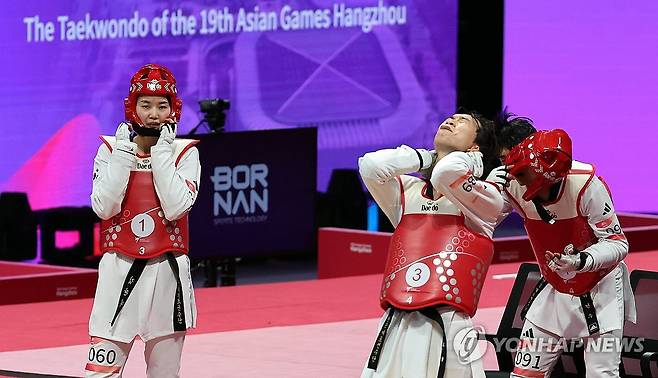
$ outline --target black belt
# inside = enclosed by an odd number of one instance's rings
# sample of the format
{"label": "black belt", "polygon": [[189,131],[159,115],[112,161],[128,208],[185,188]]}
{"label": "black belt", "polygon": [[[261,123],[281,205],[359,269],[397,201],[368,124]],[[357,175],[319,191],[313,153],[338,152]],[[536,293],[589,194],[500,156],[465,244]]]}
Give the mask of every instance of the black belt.
{"label": "black belt", "polygon": [[525,317],[531,306],[531,305],[534,301],[538,295],[544,288],[547,285],[547,281],[542,277],[540,277],[540,278],[528,299],[528,301],[523,308],[520,314],[521,319],[525,321]]}
{"label": "black belt", "polygon": [[386,335],[388,331],[395,309],[390,308],[387,315],[385,320],[376,339],[368,361],[368,368],[376,371]]}
{"label": "black belt", "polygon": [[[186,326],[184,304],[182,292],[182,284],[180,278],[180,272],[178,264],[172,252],[167,252],[166,256],[174,274],[177,286],[174,300],[173,323],[173,327],[174,331],[186,331]],[[136,285],[149,259],[135,259],[124,281],[116,310],[110,325],[113,326],[118,316]]]}
{"label": "black belt", "polygon": [[136,285],[138,280],[142,273],[149,259],[135,259],[129,270],[129,271],[124,281],[122,289],[120,295],[118,304],[113,318],[110,325],[113,326],[118,316]]}
{"label": "black belt", "polygon": [[[389,311],[377,337],[369,358],[367,367],[370,369],[376,370],[384,343],[393,315],[396,309],[390,308]],[[437,378],[443,378],[445,373],[447,352],[447,341],[445,329],[442,319],[440,315],[435,308],[420,309],[418,312],[438,323],[442,331],[442,342],[441,353]],[[404,310],[396,310],[400,312]]]}
{"label": "black belt", "polygon": [[[587,324],[589,335],[592,335],[599,332],[600,328],[593,301],[589,292],[579,296],[583,313]],[[527,303],[523,308],[520,315],[522,320],[525,320],[526,315],[537,296],[543,289],[547,285],[547,281],[542,277],[541,277],[530,296]]]}
{"label": "black belt", "polygon": [[438,323],[442,331],[442,343],[440,360],[438,373],[436,378],[443,378],[445,374],[447,353],[447,339],[446,334],[445,327],[440,314],[436,310],[435,308],[421,309],[419,312]]}
{"label": "black belt", "polygon": [[595,308],[590,294],[589,292],[579,296],[581,304],[582,309],[584,314],[588,329],[589,335],[592,335],[599,332],[600,328],[596,314]]}
{"label": "black belt", "polygon": [[173,323],[173,327],[174,331],[186,331],[186,324],[184,307],[184,303],[182,291],[182,284],[180,279],[180,275],[179,266],[172,252],[167,252],[167,259],[171,267],[175,277],[177,286],[174,300]]}

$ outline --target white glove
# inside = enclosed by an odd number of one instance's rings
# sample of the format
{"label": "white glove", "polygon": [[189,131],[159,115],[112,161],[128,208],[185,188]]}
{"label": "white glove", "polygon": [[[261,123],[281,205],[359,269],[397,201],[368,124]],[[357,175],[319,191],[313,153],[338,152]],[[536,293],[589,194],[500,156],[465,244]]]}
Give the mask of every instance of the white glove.
{"label": "white glove", "polygon": [[498,185],[502,189],[509,186],[510,180],[511,182],[512,177],[507,170],[507,166],[503,165],[493,169],[489,174],[486,181],[492,182]]}
{"label": "white glove", "polygon": [[115,150],[130,154],[135,155],[137,150],[137,144],[131,141],[131,131],[130,126],[127,122],[123,122],[119,124],[119,125],[115,134],[116,141],[116,145]]}
{"label": "white glove", "polygon": [[436,159],[436,151],[434,150],[429,151],[424,149],[416,149],[416,151],[422,160],[422,166],[420,166],[419,171],[425,169],[429,168],[434,162]]}
{"label": "white glove", "polygon": [[130,126],[127,122],[123,122],[121,123],[120,123],[115,134],[116,139],[117,143],[121,141],[130,142],[130,136],[131,132],[130,130]]}
{"label": "white glove", "polygon": [[561,272],[566,273],[578,271],[578,267],[580,263],[580,255],[560,255],[560,258],[555,257],[549,261],[548,266],[551,270],[557,273]]}
{"label": "white glove", "polygon": [[[569,244],[564,249],[564,254],[556,254],[546,250],[546,258],[548,261],[548,268],[559,274],[562,273],[569,273],[582,271],[586,271],[589,265],[591,265],[591,256],[588,254],[580,252],[575,252],[573,245]],[[582,258],[586,259],[584,265],[582,260]]]}
{"label": "white glove", "polygon": [[160,135],[156,145],[161,146],[171,146],[176,136],[176,124],[164,124],[160,130]]}
{"label": "white glove", "polygon": [[467,155],[470,159],[472,167],[472,171],[473,175],[477,178],[479,178],[482,176],[484,168],[483,167],[483,163],[482,159],[483,155],[481,152],[477,151],[470,151],[465,153],[467,154]]}

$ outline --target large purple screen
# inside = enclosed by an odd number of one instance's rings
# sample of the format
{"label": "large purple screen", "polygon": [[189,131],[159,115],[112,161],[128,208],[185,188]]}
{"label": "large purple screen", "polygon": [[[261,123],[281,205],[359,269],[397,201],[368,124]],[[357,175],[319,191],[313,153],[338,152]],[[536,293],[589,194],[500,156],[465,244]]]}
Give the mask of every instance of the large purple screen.
{"label": "large purple screen", "polygon": [[567,130],[573,139],[575,159],[595,164],[598,172],[609,184],[617,210],[657,212],[658,169],[656,165],[656,147],[658,143],[658,72],[658,30],[655,25],[658,14],[658,2],[649,0],[626,2],[605,2],[590,0],[572,2],[541,0],[505,0],[504,102],[516,113],[531,117],[540,129],[561,128]]}
{"label": "large purple screen", "polygon": [[[0,191],[28,191],[32,207],[38,209],[59,206],[89,204],[92,160],[100,142],[97,135],[112,134],[123,117],[123,98],[127,95],[129,78],[140,65],[152,62],[164,64],[174,71],[184,104],[179,134],[189,131],[202,119],[197,100],[207,98],[224,98],[232,101],[225,130],[230,131],[306,127],[318,127],[318,189],[324,191],[332,168],[356,168],[356,158],[365,151],[402,144],[430,147],[436,123],[455,109],[456,31],[456,0],[349,0],[139,1],[44,1],[28,0],[15,3],[0,14],[0,50],[5,54],[0,63],[0,106],[2,113]],[[242,148],[262,150],[268,145],[246,145]],[[207,177],[202,183],[212,185]]]}

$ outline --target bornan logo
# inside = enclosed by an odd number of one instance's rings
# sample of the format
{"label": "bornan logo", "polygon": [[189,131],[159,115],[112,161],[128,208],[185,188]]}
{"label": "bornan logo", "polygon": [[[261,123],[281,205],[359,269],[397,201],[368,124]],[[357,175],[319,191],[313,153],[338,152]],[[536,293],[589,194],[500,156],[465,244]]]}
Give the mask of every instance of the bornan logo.
{"label": "bornan logo", "polygon": [[267,214],[269,201],[268,178],[269,171],[267,164],[257,163],[248,165],[224,166],[216,166],[210,178],[214,185],[213,212],[214,217],[219,218],[231,217],[231,221],[219,223],[233,223],[234,220],[241,223],[247,222],[251,223],[265,220],[266,219],[250,219],[251,216]]}

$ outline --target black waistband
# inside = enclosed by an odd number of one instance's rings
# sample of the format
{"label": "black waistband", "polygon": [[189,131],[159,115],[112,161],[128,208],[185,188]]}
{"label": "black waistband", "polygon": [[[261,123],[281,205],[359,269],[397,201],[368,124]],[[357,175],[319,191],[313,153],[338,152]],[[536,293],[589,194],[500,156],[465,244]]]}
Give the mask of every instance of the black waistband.
{"label": "black waistband", "polygon": [[177,286],[174,300],[173,323],[173,327],[174,331],[186,331],[186,323],[185,316],[184,303],[182,291],[182,284],[180,278],[180,272],[178,264],[172,252],[168,252],[166,255],[175,277]]}
{"label": "black waistband", "polygon": [[[583,313],[585,318],[589,335],[592,335],[599,332],[600,328],[593,301],[589,292],[579,296]],[[547,281],[542,277],[541,277],[530,296],[527,303],[523,308],[520,315],[522,320],[525,320],[526,315],[535,299],[547,284]]]}
{"label": "black waistband", "polygon": [[[376,371],[379,360],[390,325],[395,311],[408,312],[413,312],[390,308],[382,326],[379,332],[369,358],[367,367]],[[418,312],[430,319],[435,321],[441,328],[443,338],[437,378],[443,378],[445,374],[447,353],[447,341],[445,327],[441,317],[435,308],[419,309]]]}
{"label": "black waistband", "polygon": [[532,304],[540,292],[546,287],[547,283],[547,281],[542,277],[540,277],[540,278],[528,299],[528,301],[523,308],[520,314],[521,320],[525,320],[526,315],[530,308]]}
{"label": "black waistband", "polygon": [[135,259],[129,270],[124,281],[115,313],[111,322],[111,326],[113,326],[120,312],[124,306],[137,283],[148,261],[147,259]]}
{"label": "black waistband", "polygon": [[384,343],[393,315],[395,311],[392,307],[388,311],[386,318],[380,330],[376,339],[368,361],[368,368],[371,369],[376,370],[378,365],[379,360]]}
{"label": "black waistband", "polygon": [[[180,269],[173,253],[168,251],[166,257],[176,280],[176,289],[173,306],[173,329],[175,332],[180,331],[186,331],[186,326],[184,304],[182,292],[182,284],[180,278]],[[135,259],[128,272],[124,281],[115,313],[110,325],[113,326],[118,316],[135,287],[149,260],[147,259]]]}
{"label": "black waistband", "polygon": [[587,324],[587,328],[590,335],[592,335],[599,332],[600,328],[596,314],[596,312],[590,292],[589,292],[579,296],[584,316]]}
{"label": "black waistband", "polygon": [[437,378],[444,378],[446,366],[447,352],[447,339],[445,327],[442,319],[440,315],[435,308],[430,308],[426,309],[423,309],[419,311],[425,316],[433,320],[440,326],[442,333],[442,342],[441,353]]}

